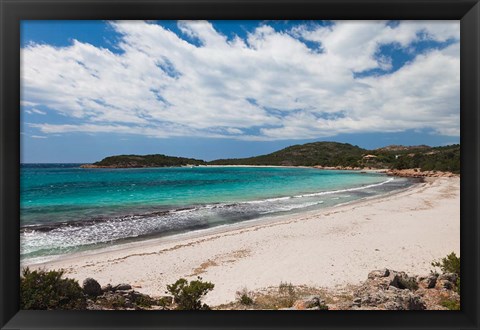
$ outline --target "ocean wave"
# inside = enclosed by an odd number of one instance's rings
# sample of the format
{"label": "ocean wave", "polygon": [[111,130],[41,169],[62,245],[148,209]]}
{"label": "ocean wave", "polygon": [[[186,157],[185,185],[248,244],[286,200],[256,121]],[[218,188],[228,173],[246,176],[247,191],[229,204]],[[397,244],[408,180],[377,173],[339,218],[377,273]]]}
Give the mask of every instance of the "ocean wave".
{"label": "ocean wave", "polygon": [[[29,224],[21,226],[20,233],[26,233],[34,231],[43,232],[51,231],[63,227],[85,227],[107,222],[112,222],[117,223],[123,221],[130,221],[138,218],[161,217],[173,214],[183,214],[195,212],[203,210],[209,210],[225,208],[231,208],[248,205],[271,204],[278,202],[301,198],[322,196],[327,195],[362,190],[380,186],[390,182],[395,178],[389,178],[388,180],[378,183],[358,187],[298,195],[277,197],[243,202],[231,203],[216,203],[175,208],[168,210],[155,211],[111,217],[97,217],[79,220],[48,223],[44,224]],[[280,207],[276,210],[261,211],[260,214],[272,213],[278,211],[287,211],[322,203],[314,202],[313,203],[299,204],[299,206]]]}
{"label": "ocean wave", "polygon": [[[21,241],[21,254],[23,258],[34,258],[48,254],[68,253],[86,247],[93,247],[123,240],[147,237],[168,235],[208,228],[215,226],[231,224],[271,215],[311,208],[325,206],[333,206],[342,202],[353,200],[376,193],[375,188],[391,183],[395,178],[390,178],[387,180],[379,183],[350,188],[291,196],[284,196],[259,200],[231,203],[214,203],[171,208],[171,209],[112,217],[95,218],[78,221],[23,226],[20,231]],[[392,189],[398,188],[396,184],[392,184]],[[340,199],[334,201],[331,195]]]}
{"label": "ocean wave", "polygon": [[381,186],[390,182],[394,181],[394,178],[390,178],[387,180],[379,183],[367,185],[359,187],[350,188],[338,190],[329,191],[314,193],[295,196],[293,197],[309,197],[320,196],[338,193],[355,191],[367,189],[376,187]]}

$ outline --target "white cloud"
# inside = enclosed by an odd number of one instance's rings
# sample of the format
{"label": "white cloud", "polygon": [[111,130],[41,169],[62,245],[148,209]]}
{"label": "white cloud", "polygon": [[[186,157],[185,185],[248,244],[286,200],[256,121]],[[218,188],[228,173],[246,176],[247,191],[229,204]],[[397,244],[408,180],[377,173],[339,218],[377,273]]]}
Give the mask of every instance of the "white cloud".
{"label": "white cloud", "polygon": [[242,130],[234,128],[226,128],[226,130],[225,131],[230,134],[242,134],[243,132]]}
{"label": "white cloud", "polygon": [[26,113],[31,114],[37,114],[44,115],[48,114],[44,111],[43,111],[33,108],[34,109],[29,109],[25,110]]}
{"label": "white cloud", "polygon": [[[137,134],[160,138],[175,136],[225,137],[252,140],[303,139],[353,132],[392,132],[410,129],[433,129],[439,134],[459,136],[459,22],[402,22],[394,28],[383,22],[339,22],[327,27],[297,26],[290,32],[278,32],[266,24],[249,33],[245,40],[238,38],[228,39],[207,22],[181,21],[177,27],[190,38],[198,40],[200,47],[190,43],[153,22],[112,22],[112,27],[121,35],[120,54],[77,41],[66,47],[32,44],[22,50],[22,106],[43,105],[81,124],[36,123],[29,125],[46,134],[61,134],[69,132]],[[440,41],[455,40],[449,47],[420,54],[396,72],[384,75],[355,78],[354,73],[377,68],[390,69],[391,59],[377,55],[380,45],[392,44],[408,49],[412,43],[424,39]],[[312,51],[304,41],[314,42],[321,46],[322,52]]]}
{"label": "white cloud", "polygon": [[26,107],[30,107],[38,105],[36,103],[24,101],[22,99],[21,104],[21,106]]}

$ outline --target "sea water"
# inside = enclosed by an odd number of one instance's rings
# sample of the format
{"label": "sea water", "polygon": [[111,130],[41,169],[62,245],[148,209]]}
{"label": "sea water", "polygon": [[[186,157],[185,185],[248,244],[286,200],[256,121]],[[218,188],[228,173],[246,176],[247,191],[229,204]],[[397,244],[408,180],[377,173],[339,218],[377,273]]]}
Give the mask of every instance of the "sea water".
{"label": "sea water", "polygon": [[270,216],[299,212],[332,206],[406,187],[412,184],[412,180],[389,177],[383,174],[352,171],[323,170],[311,168],[263,167],[190,167],[123,169],[85,169],[76,164],[21,164],[21,256],[23,260],[34,258],[41,259],[132,240],[155,236],[164,236]]}

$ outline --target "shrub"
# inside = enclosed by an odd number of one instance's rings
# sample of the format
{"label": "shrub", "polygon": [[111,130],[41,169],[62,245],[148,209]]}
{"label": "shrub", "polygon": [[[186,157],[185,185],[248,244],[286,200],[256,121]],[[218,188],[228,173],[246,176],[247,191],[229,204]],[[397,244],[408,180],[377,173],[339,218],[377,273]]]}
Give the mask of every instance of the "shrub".
{"label": "shrub", "polygon": [[460,310],[460,303],[458,300],[450,299],[444,299],[446,300],[442,300],[440,303],[442,306],[450,310]]}
{"label": "shrub", "polygon": [[165,308],[169,307],[172,303],[173,298],[170,296],[166,296],[158,298],[155,302],[156,305],[161,306]]}
{"label": "shrub", "polygon": [[322,303],[320,303],[318,307],[319,310],[329,310],[328,306],[326,304]]}
{"label": "shrub", "polygon": [[456,281],[456,291],[459,295],[460,293],[460,258],[456,256],[457,255],[453,252],[452,252],[440,261],[438,261],[432,262],[432,266],[437,267],[441,269],[443,273],[453,273],[457,274],[458,277]]}
{"label": "shrub", "polygon": [[286,308],[292,307],[294,303],[297,299],[297,293],[294,286],[291,283],[281,282],[278,288],[278,292],[280,296],[279,299],[279,307],[288,307]]}
{"label": "shrub", "polygon": [[154,299],[149,296],[145,295],[139,295],[135,300],[135,304],[140,307],[149,308],[156,302]]}
{"label": "shrub", "polygon": [[20,280],[20,305],[21,309],[45,310],[58,309],[86,309],[86,299],[82,289],[76,280],[66,278],[62,278],[64,271],[60,270],[47,271],[41,270],[30,271],[30,268],[24,268]]}
{"label": "shrub", "polygon": [[432,266],[437,267],[441,269],[443,273],[454,273],[458,275],[460,278],[460,258],[456,256],[457,255],[453,252],[452,252],[444,258],[439,262],[439,261],[432,262]]}
{"label": "shrub", "polygon": [[201,277],[198,277],[198,280],[194,280],[189,283],[186,279],[182,278],[178,280],[173,284],[167,286],[167,292],[173,295],[174,301],[177,305],[176,309],[181,310],[206,310],[210,309],[208,305],[204,304],[202,306],[201,300],[209,291],[213,290],[214,286],[211,282],[203,282]]}
{"label": "shrub", "polygon": [[290,283],[285,282],[281,282],[278,289],[279,293],[283,295],[294,295],[295,293],[295,287]]}
{"label": "shrub", "polygon": [[104,297],[100,297],[100,298],[96,300],[96,303],[104,308],[111,309],[122,309],[127,307],[126,301],[125,297],[117,295],[111,295]]}
{"label": "shrub", "polygon": [[236,292],[236,299],[239,303],[243,305],[248,306],[252,305],[254,303],[251,292],[250,293],[246,287]]}

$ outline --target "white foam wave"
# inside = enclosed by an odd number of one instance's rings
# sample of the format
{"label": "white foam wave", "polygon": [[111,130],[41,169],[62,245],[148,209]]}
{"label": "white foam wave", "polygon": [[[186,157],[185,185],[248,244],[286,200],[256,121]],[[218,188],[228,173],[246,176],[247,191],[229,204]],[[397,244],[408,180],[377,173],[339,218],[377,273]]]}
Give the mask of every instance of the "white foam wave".
{"label": "white foam wave", "polygon": [[335,190],[322,192],[307,194],[302,195],[294,196],[295,198],[308,197],[312,197],[326,195],[338,193],[355,191],[362,190],[379,186],[383,185],[390,182],[394,180],[394,178],[389,178],[388,180],[378,183],[359,187],[343,189],[339,190]]}
{"label": "white foam wave", "polygon": [[357,187],[292,196],[287,196],[244,202],[207,204],[185,209],[171,210],[160,215],[150,214],[123,217],[121,221],[113,220],[80,226],[61,226],[51,231],[45,232],[32,230],[21,234],[21,255],[44,251],[48,254],[53,254],[63,251],[67,252],[82,246],[112,242],[121,239],[136,237],[157,233],[180,230],[189,230],[209,227],[216,224],[224,224],[218,220],[232,217],[232,221],[247,220],[260,215],[271,214],[277,212],[285,212],[308,207],[324,203],[322,200],[308,199],[314,197],[361,190],[377,187],[391,182],[395,178],[389,178],[388,180],[378,183]]}
{"label": "white foam wave", "polygon": [[368,185],[359,187],[349,188],[337,190],[326,191],[306,194],[290,196],[273,198],[251,201],[244,203],[252,204],[256,204],[286,200],[294,198],[298,198],[313,197],[332,194],[362,190],[371,188],[383,185],[390,182],[394,180],[394,178],[389,178],[388,180],[378,183]]}

